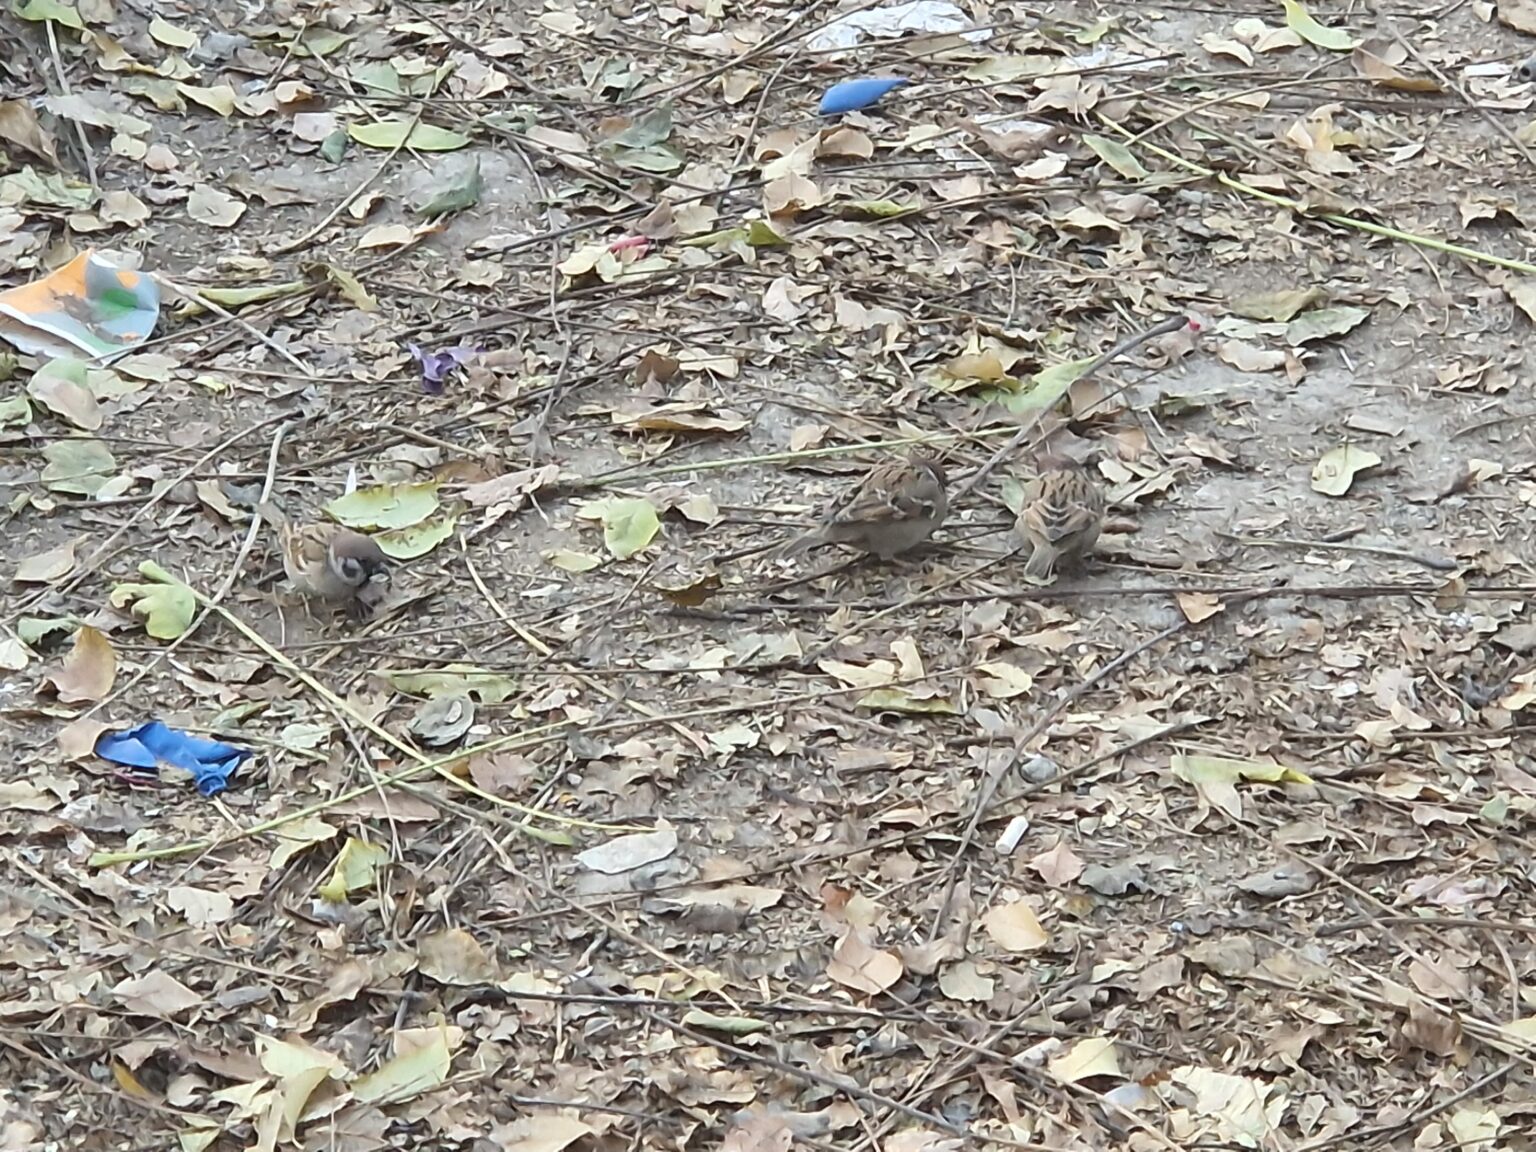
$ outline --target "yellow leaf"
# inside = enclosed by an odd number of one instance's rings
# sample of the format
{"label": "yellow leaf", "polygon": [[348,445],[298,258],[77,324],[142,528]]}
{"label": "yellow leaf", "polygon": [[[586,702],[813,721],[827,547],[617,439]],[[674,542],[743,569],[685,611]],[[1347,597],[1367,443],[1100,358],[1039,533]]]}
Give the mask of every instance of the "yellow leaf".
{"label": "yellow leaf", "polygon": [[208,109],[223,117],[227,117],[233,114],[235,110],[236,93],[229,85],[223,85],[204,87],[181,83],[176,83],[176,90],[187,99]]}
{"label": "yellow leaf", "polygon": [[204,1121],[196,1116],[188,1117],[192,1128],[179,1134],[178,1141],[180,1152],[204,1152],[222,1133],[223,1129],[221,1125]]}
{"label": "yellow leaf", "polygon": [[350,836],[336,859],[330,880],[316,891],[322,899],[332,903],[343,903],[349,893],[373,885],[378,867],[388,862],[389,856],[387,849]]}
{"label": "yellow leaf", "polygon": [[345,1068],[335,1056],[299,1041],[285,1041],[258,1034],[256,1040],[263,1069],[278,1078],[279,1133],[284,1140],[291,1139],[306,1105],[315,1090],[327,1079],[341,1079],[345,1074]]}
{"label": "yellow leaf", "polygon": [[142,1084],[128,1067],[114,1059],[111,1063],[111,1069],[115,1080],[125,1093],[140,1100],[158,1103],[158,1097]]}
{"label": "yellow leaf", "polygon": [[592,554],[578,552],[566,549],[555,549],[543,552],[543,558],[553,566],[572,573],[588,572],[602,565],[602,558]]}
{"label": "yellow leaf", "polygon": [[279,842],[270,857],[270,867],[275,870],[283,868],[292,858],[311,846],[334,838],[337,834],[337,828],[328,824],[318,816],[312,816],[299,820],[292,821],[273,830],[272,834]]}
{"label": "yellow leaf", "polygon": [[645,548],[660,529],[660,521],[654,505],[644,498],[620,498],[607,501],[601,517],[605,546],[616,559],[626,560]]}
{"label": "yellow leaf", "polygon": [[407,147],[424,151],[449,151],[465,147],[471,140],[468,136],[432,125],[418,122],[414,123],[398,119],[387,119],[365,124],[353,124],[348,127],[348,134],[355,140],[366,147],[385,149]]}
{"label": "yellow leaf", "polygon": [[382,551],[391,558],[400,561],[416,559],[432,551],[442,543],[453,536],[457,522],[455,517],[450,516],[444,519],[381,533],[374,537]]}
{"label": "yellow leaf", "polygon": [[1500,1031],[1515,1038],[1531,1043],[1536,1043],[1536,1016],[1529,1016],[1512,1021],[1499,1027]]}
{"label": "yellow leaf", "polygon": [[1023,695],[1031,690],[1033,683],[1033,676],[1023,669],[1005,662],[987,662],[979,665],[977,670],[984,674],[979,686],[985,694],[994,699],[1010,699]]}
{"label": "yellow leaf", "polygon": [[156,16],[149,22],[148,31],[152,39],[166,47],[184,51],[194,48],[198,43],[198,37],[194,34],[177,27]]}
{"label": "yellow leaf", "polygon": [[1092,134],[1085,134],[1082,139],[1102,160],[1122,176],[1130,180],[1144,180],[1150,175],[1126,145],[1120,142]]}
{"label": "yellow leaf", "polygon": [[1076,1083],[1092,1077],[1122,1077],[1115,1046],[1111,1041],[1102,1037],[1089,1037],[1080,1041],[1064,1054],[1048,1062],[1048,1071],[1063,1083]]}
{"label": "yellow leaf", "polygon": [[994,906],[989,910],[984,921],[987,932],[999,946],[1007,951],[1018,953],[1037,950],[1048,942],[1048,935],[1031,908],[1022,902]]}
{"label": "yellow leaf", "polygon": [[429,1043],[395,1057],[376,1071],[353,1082],[351,1088],[354,1098],[365,1103],[386,1101],[396,1103],[413,1098],[444,1083],[450,1070],[451,1060],[446,1027],[440,1025]]}
{"label": "yellow leaf", "polygon": [[1318,23],[1298,0],[1281,0],[1285,11],[1287,25],[1302,38],[1315,46],[1333,51],[1350,51],[1355,45],[1353,38],[1343,29],[1326,27]]}
{"label": "yellow leaf", "polygon": [[1310,776],[1275,762],[1246,760],[1216,756],[1175,754],[1171,761],[1171,771],[1175,777],[1190,783],[1205,802],[1237,819],[1243,818],[1242,800],[1236,786],[1241,781],[1272,783],[1310,783]]}
{"label": "yellow leaf", "polygon": [[1317,492],[1339,498],[1348,493],[1357,474],[1370,468],[1380,465],[1382,460],[1378,453],[1350,444],[1346,444],[1325,453],[1312,470],[1311,487]]}

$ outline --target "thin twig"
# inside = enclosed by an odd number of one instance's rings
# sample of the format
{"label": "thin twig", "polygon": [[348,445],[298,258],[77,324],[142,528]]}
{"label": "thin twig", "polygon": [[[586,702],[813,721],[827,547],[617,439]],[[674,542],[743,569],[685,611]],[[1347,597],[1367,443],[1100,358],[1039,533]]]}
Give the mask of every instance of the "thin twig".
{"label": "thin twig", "polygon": [[1450,558],[1438,557],[1385,547],[1352,544],[1344,542],[1312,540],[1284,537],[1265,537],[1238,535],[1217,530],[1214,534],[1220,537],[1245,546],[1270,547],[1295,547],[1342,551],[1381,556],[1411,562],[1436,571],[1455,571],[1463,566]]}
{"label": "thin twig", "polygon": [[381,177],[406,144],[410,136],[420,121],[422,111],[418,108],[397,142],[389,151],[375,170],[342,199],[312,228],[300,236],[288,242],[265,249],[267,255],[282,255],[308,246],[317,237],[351,204]]}
{"label": "thin twig", "polygon": [[[1294,213],[1302,219],[1314,219],[1345,228],[1457,256],[1470,262],[1486,264],[1536,276],[1536,264],[1480,251],[1420,234],[1334,212],[1314,211],[1300,201],[1261,190],[1230,175],[1196,163],[1168,149],[1142,142],[1141,147],[1169,161],[1250,197]],[[1100,121],[1124,139],[1134,139],[1133,133],[1103,113],[1096,113]]]}
{"label": "thin twig", "polygon": [[[656,89],[643,91],[636,95],[636,100],[655,101],[667,94],[679,98],[701,87],[715,77],[722,75],[770,52],[793,37],[799,37],[799,27],[819,10],[827,5],[831,0],[813,0],[809,5],[793,13],[782,28],[759,43],[698,76]],[[884,0],[866,0],[861,4],[838,14],[838,20],[856,12],[879,6]]]}
{"label": "thin twig", "polygon": [[174,282],[160,274],[155,277],[164,286],[185,299],[239,327],[254,339],[294,366],[309,380],[317,377],[315,370],[284,346],[258,329],[248,321],[223,307],[196,290]]}
{"label": "thin twig", "polygon": [[[80,120],[69,116],[81,147],[90,185],[99,196],[101,189],[94,154],[85,126]],[[45,19],[44,23],[51,56],[57,75],[62,95],[67,97],[72,94],[59,48],[54,19]]]}
{"label": "thin twig", "polygon": [[[959,873],[959,864],[974,842],[977,830],[1000,784],[1031,743],[1049,727],[1068,705],[1097,686],[1138,656],[1191,627],[1191,621],[1182,616],[1178,621],[1129,649],[1052,701],[1032,726],[1015,740],[1013,750],[986,779],[958,846],[947,867],[948,879],[929,936],[930,941],[940,936],[940,927],[947,914]],[[1247,598],[1230,600],[1223,608],[1229,608],[1245,602]]]}
{"label": "thin twig", "polygon": [[44,589],[17,607],[8,619],[13,620],[29,611],[47,595],[66,593],[95,571],[96,567],[112,554],[115,545],[139,521],[143,519],[181,483],[200,470],[212,460],[223,458],[231,447],[240,440],[286,419],[286,415],[278,414],[255,424],[239,429],[202,454],[141,505],[101,543],[88,559],[82,563],[61,583]]}
{"label": "thin twig", "polygon": [[741,146],[730,169],[732,175],[741,170],[750,152],[766,103],[776,83],[791,63],[798,58],[804,45],[800,41],[794,52],[784,58],[765,83],[751,119],[748,124]]}
{"label": "thin twig", "polygon": [[[962,497],[974,489],[1004,461],[1019,450],[1048,409],[1040,407],[1032,414],[1008,441],[991,456],[982,466],[961,482],[950,497],[951,504],[957,503]],[[1125,355],[1158,336],[1178,331],[1190,325],[1190,320],[1185,315],[1176,315],[1119,342],[1091,362],[1076,378],[1076,382],[1088,379],[1097,371],[1120,356]]]}
{"label": "thin twig", "polygon": [[1362,1152],[1377,1143],[1406,1133],[1423,1131],[1428,1120],[1451,1109],[1463,1101],[1473,1097],[1530,1060],[1522,1057],[1513,1057],[1502,1065],[1445,1099],[1427,1104],[1395,1122],[1377,1125],[1363,1129],[1352,1129],[1324,1139],[1299,1146],[1295,1152],[1322,1152],[1326,1149],[1346,1143],[1353,1152]]}
{"label": "thin twig", "polygon": [[[653,831],[644,827],[600,823],[562,816],[495,797],[452,775],[450,768],[479,755],[505,751],[523,751],[564,739],[577,728],[590,737],[632,732],[667,721],[685,721],[759,712],[764,702],[752,700],[687,709],[651,718],[597,723],[566,719],[494,738],[431,760],[407,744],[402,747],[417,762],[379,780],[386,787],[431,772],[451,778],[451,785],[524,813],[535,812],[540,819],[556,824],[609,833]],[[269,832],[311,816],[318,815],[372,792],[373,784],[364,784],[344,791],[324,801],[254,825],[219,840],[199,839],[156,848],[92,854],[88,862],[92,868],[192,854]],[[218,610],[230,625],[258,647],[270,659],[318,693],[330,693],[241,620],[220,606]],[[772,701],[778,707],[819,702],[867,690],[855,684],[789,694]],[[904,677],[890,682],[895,688],[971,670],[969,665],[958,668],[928,671],[919,676]],[[360,725],[392,745],[399,747],[404,743],[377,724],[358,717]],[[534,834],[534,829],[504,821],[518,830]]]}
{"label": "thin twig", "polygon": [[1433,74],[1443,87],[1455,93],[1467,107],[1477,113],[1491,129],[1504,138],[1532,167],[1536,169],[1536,156],[1497,118],[1470,97],[1465,88],[1430,60],[1394,27],[1392,34],[1395,42],[1419,63]]}
{"label": "thin twig", "polygon": [[461,535],[459,541],[466,567],[472,581],[495,615],[526,645],[546,662],[554,661],[557,668],[611,701],[622,704],[630,710],[655,722],[664,724],[705,757],[713,753],[710,745],[700,736],[676,721],[666,719],[652,707],[589,675],[574,665],[556,660],[554,650],[525,628],[503,606],[487,587],[470,555],[465,538]]}
{"label": "thin twig", "polygon": [[868,628],[880,620],[917,605],[934,595],[956,586],[997,566],[1005,557],[997,557],[953,575],[936,586],[922,591],[876,612],[870,616],[853,620],[806,654],[801,663],[808,666],[831,650],[848,635]]}
{"label": "thin twig", "polygon": [[[126,693],[166,660],[185,642],[191,639],[210,615],[231,591],[240,575],[260,530],[261,518],[253,515],[245,536],[222,582],[185,630],[171,640],[125,682],[81,713],[76,719],[83,720],[93,715]],[[277,428],[269,449],[266,473],[259,501],[265,502],[270,497],[274,482],[277,461],[281,444],[290,425],[285,422]]]}

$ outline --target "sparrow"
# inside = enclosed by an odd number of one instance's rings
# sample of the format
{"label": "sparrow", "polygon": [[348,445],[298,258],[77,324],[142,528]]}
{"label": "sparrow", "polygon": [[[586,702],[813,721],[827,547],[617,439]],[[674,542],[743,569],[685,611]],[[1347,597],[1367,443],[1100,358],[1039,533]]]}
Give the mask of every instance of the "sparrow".
{"label": "sparrow", "polygon": [[879,464],[831,506],[818,527],[791,540],[780,549],[780,554],[789,557],[821,544],[843,544],[886,560],[912,549],[928,540],[947,516],[946,478],[937,461],[921,456],[896,458]]}
{"label": "sparrow", "polygon": [[1057,571],[1073,567],[1092,551],[1100,533],[1105,509],[1105,499],[1102,492],[1082,466],[1066,458],[1052,456],[1041,459],[1039,475],[1025,486],[1015,528],[1016,535],[1031,550],[1025,568],[1025,578],[1035,583],[1049,583]]}
{"label": "sparrow", "polygon": [[280,533],[284,571],[292,587],[302,596],[334,604],[364,605],[376,582],[387,575],[387,557],[371,537],[335,524],[319,522],[296,525],[274,505],[264,502],[257,510]]}

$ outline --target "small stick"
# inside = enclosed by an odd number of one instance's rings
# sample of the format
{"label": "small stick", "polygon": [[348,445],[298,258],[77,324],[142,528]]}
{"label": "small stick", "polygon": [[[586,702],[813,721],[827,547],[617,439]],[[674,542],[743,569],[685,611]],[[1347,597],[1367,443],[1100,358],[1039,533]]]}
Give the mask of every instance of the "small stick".
{"label": "small stick", "polygon": [[[267,255],[282,255],[308,246],[351,204],[382,176],[408,141],[421,119],[421,110],[418,108],[396,145],[391,148],[375,170],[350,192],[335,204],[331,211],[309,230],[293,240],[265,249]],[[308,375],[314,375],[306,369]]]}
{"label": "small stick", "polygon": [[[120,698],[172,655],[181,644],[194,636],[207,618],[230,592],[242,572],[246,560],[253,547],[261,526],[260,518],[254,515],[235,557],[221,584],[184,631],[172,639],[124,683],[82,712],[76,719],[82,720],[94,715],[113,701]],[[277,462],[281,444],[290,426],[287,421],[278,425],[271,442],[260,500],[265,501],[269,498],[274,484]]]}
{"label": "small stick", "polygon": [[255,327],[248,321],[191,288],[170,280],[163,276],[156,276],[159,283],[184,298],[244,330],[250,336],[299,370],[307,380],[317,379],[316,371],[281,344]]}
{"label": "small stick", "polygon": [[[1111,361],[1132,351],[1156,337],[1177,331],[1191,325],[1189,318],[1181,314],[1168,318],[1156,325],[1119,342],[1094,360],[1077,378],[1075,382],[1087,379]],[[1000,448],[976,471],[959,485],[950,498],[952,504],[977,487],[1006,458],[1017,452],[1043,417],[1046,409],[1040,408],[1021,426],[1011,439]]]}
{"label": "small stick", "polygon": [[1272,547],[1299,547],[1334,550],[1381,556],[1415,563],[1435,571],[1455,571],[1462,567],[1459,563],[1448,558],[1384,547],[1352,544],[1339,541],[1312,540],[1284,537],[1268,537],[1246,536],[1217,531],[1216,535],[1245,546]]}
{"label": "small stick", "polygon": [[1509,129],[1469,95],[1465,88],[1448,75],[1421,52],[1394,27],[1392,35],[1395,41],[1400,46],[1422,66],[1429,70],[1444,87],[1455,93],[1468,108],[1476,113],[1532,166],[1536,168],[1536,157]]}
{"label": "small stick", "polygon": [[241,428],[201,455],[174,477],[156,494],[151,496],[108,536],[89,558],[80,564],[60,582],[45,588],[13,609],[6,619],[14,620],[33,608],[51,593],[63,594],[77,586],[113,554],[114,547],[136,523],[145,518],[176,486],[197,472],[212,460],[222,458],[235,443],[253,433],[263,430],[288,418],[280,413],[256,424]]}
{"label": "small stick", "polygon": [[[959,864],[974,842],[978,828],[1003,780],[1022,757],[1029,744],[1040,735],[1077,699],[1096,687],[1140,655],[1194,626],[1189,619],[1181,617],[1175,623],[1124,651],[1093,674],[1054,699],[1029,729],[1015,739],[1013,747],[996,771],[989,774],[969,818],[959,846],[947,865],[948,876],[943,895],[929,935],[929,940],[938,939],[943,922],[948,912],[960,871]],[[1223,616],[1227,610],[1261,597],[1271,590],[1264,589],[1249,595],[1235,597],[1223,604],[1223,611],[1210,618]]]}
{"label": "small stick", "polygon": [[759,126],[766,104],[775,84],[790,64],[798,58],[804,45],[802,40],[790,55],[786,56],[765,83],[751,120],[748,125],[742,144],[731,169],[732,175],[740,171],[746,162]]}
{"label": "small stick", "polygon": [[825,640],[804,657],[802,663],[807,666],[812,666],[813,662],[833,649],[839,642],[852,633],[864,630],[881,620],[905,609],[919,605],[931,596],[962,583],[995,567],[1009,557],[1005,555],[987,559],[983,564],[961,571],[938,585],[895,603],[869,616],[850,623]]}
{"label": "small stick", "polygon": [[[96,162],[88,134],[84,125],[78,120],[70,118],[81,147],[89,182],[93,190],[99,194],[101,190]],[[66,98],[72,95],[71,90],[60,52],[54,19],[46,19],[44,23],[51,57],[56,69],[61,91]]]}

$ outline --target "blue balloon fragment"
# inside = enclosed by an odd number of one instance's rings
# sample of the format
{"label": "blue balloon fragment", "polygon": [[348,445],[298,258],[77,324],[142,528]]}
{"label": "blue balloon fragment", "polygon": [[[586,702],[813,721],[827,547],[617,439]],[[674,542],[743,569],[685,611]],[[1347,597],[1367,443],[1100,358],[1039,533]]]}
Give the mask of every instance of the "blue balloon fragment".
{"label": "blue balloon fragment", "polygon": [[865,108],[874,104],[887,93],[909,81],[902,77],[866,77],[857,79],[839,82],[826,91],[822,98],[819,109],[821,115],[836,115]]}
{"label": "blue balloon fragment", "polygon": [[253,754],[250,750],[195,736],[169,727],[159,721],[150,721],[133,728],[118,732],[105,733],[97,740],[95,752],[104,759],[127,767],[146,771],[157,770],[162,763],[187,771],[192,775],[199,793],[206,797],[213,797],[226,790],[229,778],[243,761]]}

